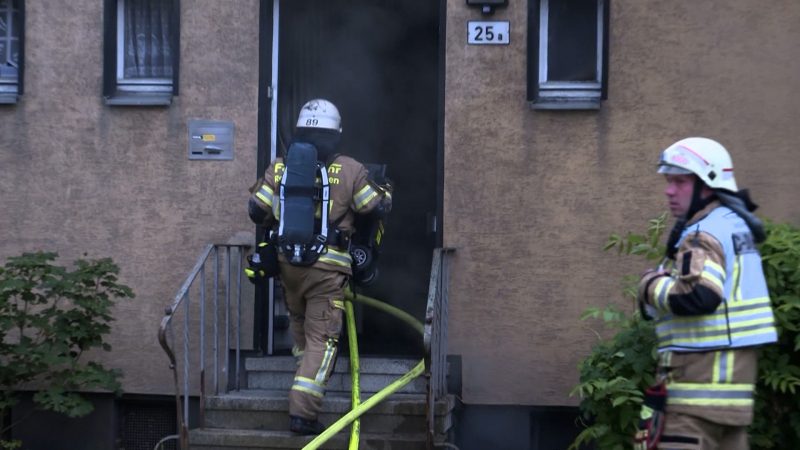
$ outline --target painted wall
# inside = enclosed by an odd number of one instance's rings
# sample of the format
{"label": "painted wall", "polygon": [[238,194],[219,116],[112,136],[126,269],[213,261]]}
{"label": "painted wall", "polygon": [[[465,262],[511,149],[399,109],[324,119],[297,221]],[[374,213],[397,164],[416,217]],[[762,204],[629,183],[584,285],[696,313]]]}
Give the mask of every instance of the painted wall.
{"label": "painted wall", "polygon": [[[143,393],[171,393],[171,377],[166,358],[155,337],[161,316],[206,243],[225,242],[238,231],[252,231],[246,210],[247,189],[256,176],[258,54],[258,0],[237,0],[236,4],[211,0],[181,1],[180,70],[180,94],[169,107],[106,107],[102,99],[103,1],[80,0],[67,3],[49,0],[26,2],[25,92],[18,105],[0,107],[0,251],[0,259],[34,250],[59,251],[64,265],[85,252],[91,257],[113,257],[121,268],[122,280],[133,288],[138,298],[118,305],[111,343],[115,352],[102,356],[107,365],[124,370],[124,391]],[[187,122],[192,118],[235,122],[234,161],[188,161]]]}
{"label": "painted wall", "polygon": [[[609,233],[642,230],[646,220],[664,211],[661,180],[654,172],[659,149],[684,136],[703,135],[720,139],[732,151],[740,184],[751,188],[766,217],[800,224],[800,207],[793,197],[799,188],[796,119],[800,110],[800,61],[793,57],[800,34],[800,3],[780,0],[766,8],[755,0],[695,1],[616,0],[611,7],[609,98],[599,111],[563,112],[532,111],[526,103],[526,3],[513,0],[490,19],[511,21],[511,46],[467,46],[465,22],[484,18],[461,0],[448,0],[446,28],[444,242],[458,249],[451,279],[450,353],[463,355],[463,401],[475,405],[565,405],[577,403],[566,395],[577,380],[576,364],[596,339],[595,331],[578,317],[587,306],[623,302],[619,293],[622,274],[639,272],[645,266],[600,251]],[[112,353],[104,362],[125,371],[125,391],[141,393],[169,393],[172,385],[165,358],[154,337],[160,317],[205,243],[226,241],[235,233],[251,231],[244,206],[248,184],[255,178],[258,74],[258,1],[182,1],[180,94],[169,108],[106,107],[102,101],[102,2],[26,2],[26,92],[17,106],[0,106],[0,258],[38,249],[59,251],[65,263],[86,252],[91,257],[113,256],[138,297],[117,307]],[[190,118],[234,121],[236,128],[235,160],[226,162],[187,161],[187,123]]]}
{"label": "painted wall", "polygon": [[[526,102],[527,2],[511,0],[509,6],[486,18],[460,0],[448,0],[446,49],[444,245],[457,248],[450,298],[450,353],[463,355],[463,401],[477,404],[562,405],[578,403],[567,395],[577,381],[577,363],[596,340],[595,325],[578,319],[584,308],[612,303],[631,308],[620,296],[622,275],[639,273],[646,264],[623,260],[601,250],[611,232],[643,231],[647,220],[666,210],[662,180],[655,172],[659,151],[680,138],[697,135],[718,138],[732,152],[740,186],[750,188],[763,216],[800,225],[800,206],[795,195],[800,190],[797,118],[800,114],[800,62],[795,55],[800,36],[800,4],[790,0],[775,1],[767,8],[756,0],[698,1],[615,0],[611,4],[609,97],[598,111],[533,111]],[[511,44],[507,46],[471,46],[466,44],[468,20],[510,20]]]}

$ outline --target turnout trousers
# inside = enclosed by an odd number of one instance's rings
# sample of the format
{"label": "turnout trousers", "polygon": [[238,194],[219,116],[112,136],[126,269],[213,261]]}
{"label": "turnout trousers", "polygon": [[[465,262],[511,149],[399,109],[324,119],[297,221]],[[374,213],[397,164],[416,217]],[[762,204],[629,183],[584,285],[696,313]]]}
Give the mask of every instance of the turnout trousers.
{"label": "turnout trousers", "polygon": [[348,277],[345,273],[314,267],[298,267],[281,261],[281,280],[290,317],[290,329],[295,345],[294,353],[300,361],[289,395],[289,414],[311,420],[316,420],[321,409],[327,383],[335,363],[338,343],[342,326],[344,287]]}
{"label": "turnout trousers", "polygon": [[[749,450],[747,427],[752,423],[753,409],[753,394],[757,377],[757,351],[754,347],[704,352],[665,352],[660,355],[659,372],[667,375],[667,403],[664,429],[658,449],[663,450]],[[736,393],[735,397],[730,397],[730,393]]]}
{"label": "turnout trousers", "polygon": [[705,420],[699,417],[678,413],[668,414],[665,420],[665,425],[661,441],[658,445],[658,450],[749,450],[747,426],[725,426]]}

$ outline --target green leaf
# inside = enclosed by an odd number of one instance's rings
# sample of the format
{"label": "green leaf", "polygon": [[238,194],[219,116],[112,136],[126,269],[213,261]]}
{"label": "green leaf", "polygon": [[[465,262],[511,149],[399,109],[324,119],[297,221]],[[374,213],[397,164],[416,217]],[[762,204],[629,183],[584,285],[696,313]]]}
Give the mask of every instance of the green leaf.
{"label": "green leaf", "polygon": [[[786,448],[800,448],[800,339],[800,229],[790,224],[777,224],[764,220],[767,238],[759,247],[779,335],[777,344],[759,347],[758,372],[753,423],[749,429],[751,448],[758,450]],[[612,308],[595,306],[586,310],[581,319],[600,319],[613,328],[615,334],[599,341],[579,364],[580,389],[572,390],[581,394],[580,410],[590,425],[584,428],[569,448],[574,449],[591,444],[600,449],[630,448],[630,437],[637,424],[643,389],[654,383],[657,358],[655,334],[652,323],[639,320],[636,312],[630,320],[621,311],[617,316]],[[662,257],[664,247],[662,242],[669,215],[663,214],[647,222],[645,233],[628,232],[611,234],[603,249],[612,250],[621,257],[652,261]],[[630,274],[622,283],[622,302],[634,298],[638,275]],[[636,305],[631,301],[631,310],[635,311]]]}
{"label": "green leaf", "polygon": [[631,399],[630,398],[626,396],[620,396],[615,398],[614,398],[612,402],[612,406],[615,407],[627,402]]}
{"label": "green leaf", "polygon": [[81,356],[92,350],[111,351],[111,346],[104,340],[111,331],[112,309],[116,301],[133,297],[133,290],[118,281],[119,268],[109,258],[94,260],[75,260],[69,269],[56,265],[57,253],[38,252],[9,257],[0,270],[0,349],[0,414],[17,403],[16,391],[22,388],[31,389],[30,382],[35,380],[43,388],[33,393],[33,400],[38,408],[74,417],[84,416],[92,410],[92,404],[81,395],[80,391],[102,391],[119,392],[121,374]]}

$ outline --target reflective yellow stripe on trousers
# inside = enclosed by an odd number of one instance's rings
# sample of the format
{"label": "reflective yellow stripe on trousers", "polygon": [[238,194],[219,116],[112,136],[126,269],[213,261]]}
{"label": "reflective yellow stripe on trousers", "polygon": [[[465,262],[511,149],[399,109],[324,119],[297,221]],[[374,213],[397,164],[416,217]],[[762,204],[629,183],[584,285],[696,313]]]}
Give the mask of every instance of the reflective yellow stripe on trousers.
{"label": "reflective yellow stripe on trousers", "polygon": [[304,377],[296,376],[293,385],[291,389],[312,395],[319,398],[323,398],[325,393],[325,389],[322,384],[318,383],[314,380]]}
{"label": "reflective yellow stripe on trousers", "polygon": [[667,403],[675,405],[707,406],[734,407],[751,407],[753,404],[753,398],[754,384],[703,383],[672,383],[668,385],[668,392]]}
{"label": "reflective yellow stripe on trousers", "polygon": [[734,365],[734,353],[731,351],[719,351],[715,353],[713,369],[713,375],[712,380],[716,383],[729,383],[732,381]]}
{"label": "reflective yellow stripe on trousers", "polygon": [[320,385],[324,386],[326,382],[326,377],[335,356],[336,348],[336,341],[330,337],[326,342],[326,347],[320,367],[315,377],[314,382]]}

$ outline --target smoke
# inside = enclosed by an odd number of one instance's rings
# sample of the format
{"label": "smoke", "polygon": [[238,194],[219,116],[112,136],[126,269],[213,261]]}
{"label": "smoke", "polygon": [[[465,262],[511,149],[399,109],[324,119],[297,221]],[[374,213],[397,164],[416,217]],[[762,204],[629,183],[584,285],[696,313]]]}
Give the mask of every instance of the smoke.
{"label": "smoke", "polygon": [[[381,274],[378,283],[363,292],[397,306],[422,319],[425,307],[433,239],[427,229],[428,217],[436,212],[436,167],[438,120],[438,84],[439,2],[428,0],[356,0],[350,1],[312,0],[281,1],[279,68],[279,154],[284,151],[292,135],[296,118],[303,103],[313,98],[325,98],[337,105],[342,116],[342,152],[366,163],[388,164],[388,174],[396,188],[393,210],[388,222],[382,257],[379,264]],[[395,337],[407,335],[404,324],[391,325],[397,321],[366,312],[365,321],[379,325],[381,334],[394,333]],[[416,352],[416,344],[404,345],[401,339],[393,342],[407,351]],[[403,353],[403,349],[395,348],[388,352]],[[411,331],[407,339],[418,341]]]}
{"label": "smoke", "polygon": [[[436,119],[435,87],[437,72],[438,11],[430,5],[435,2],[420,0],[397,2],[361,0],[342,2],[314,0],[282,2],[281,16],[279,94],[282,141],[288,142],[300,106],[310,98],[322,97],[332,101],[338,106],[343,117],[343,146],[350,155],[363,160],[374,157],[377,149],[388,147],[400,151],[404,140],[401,136],[419,134],[419,124],[425,116]],[[391,153],[388,149],[380,152],[389,157]]]}

